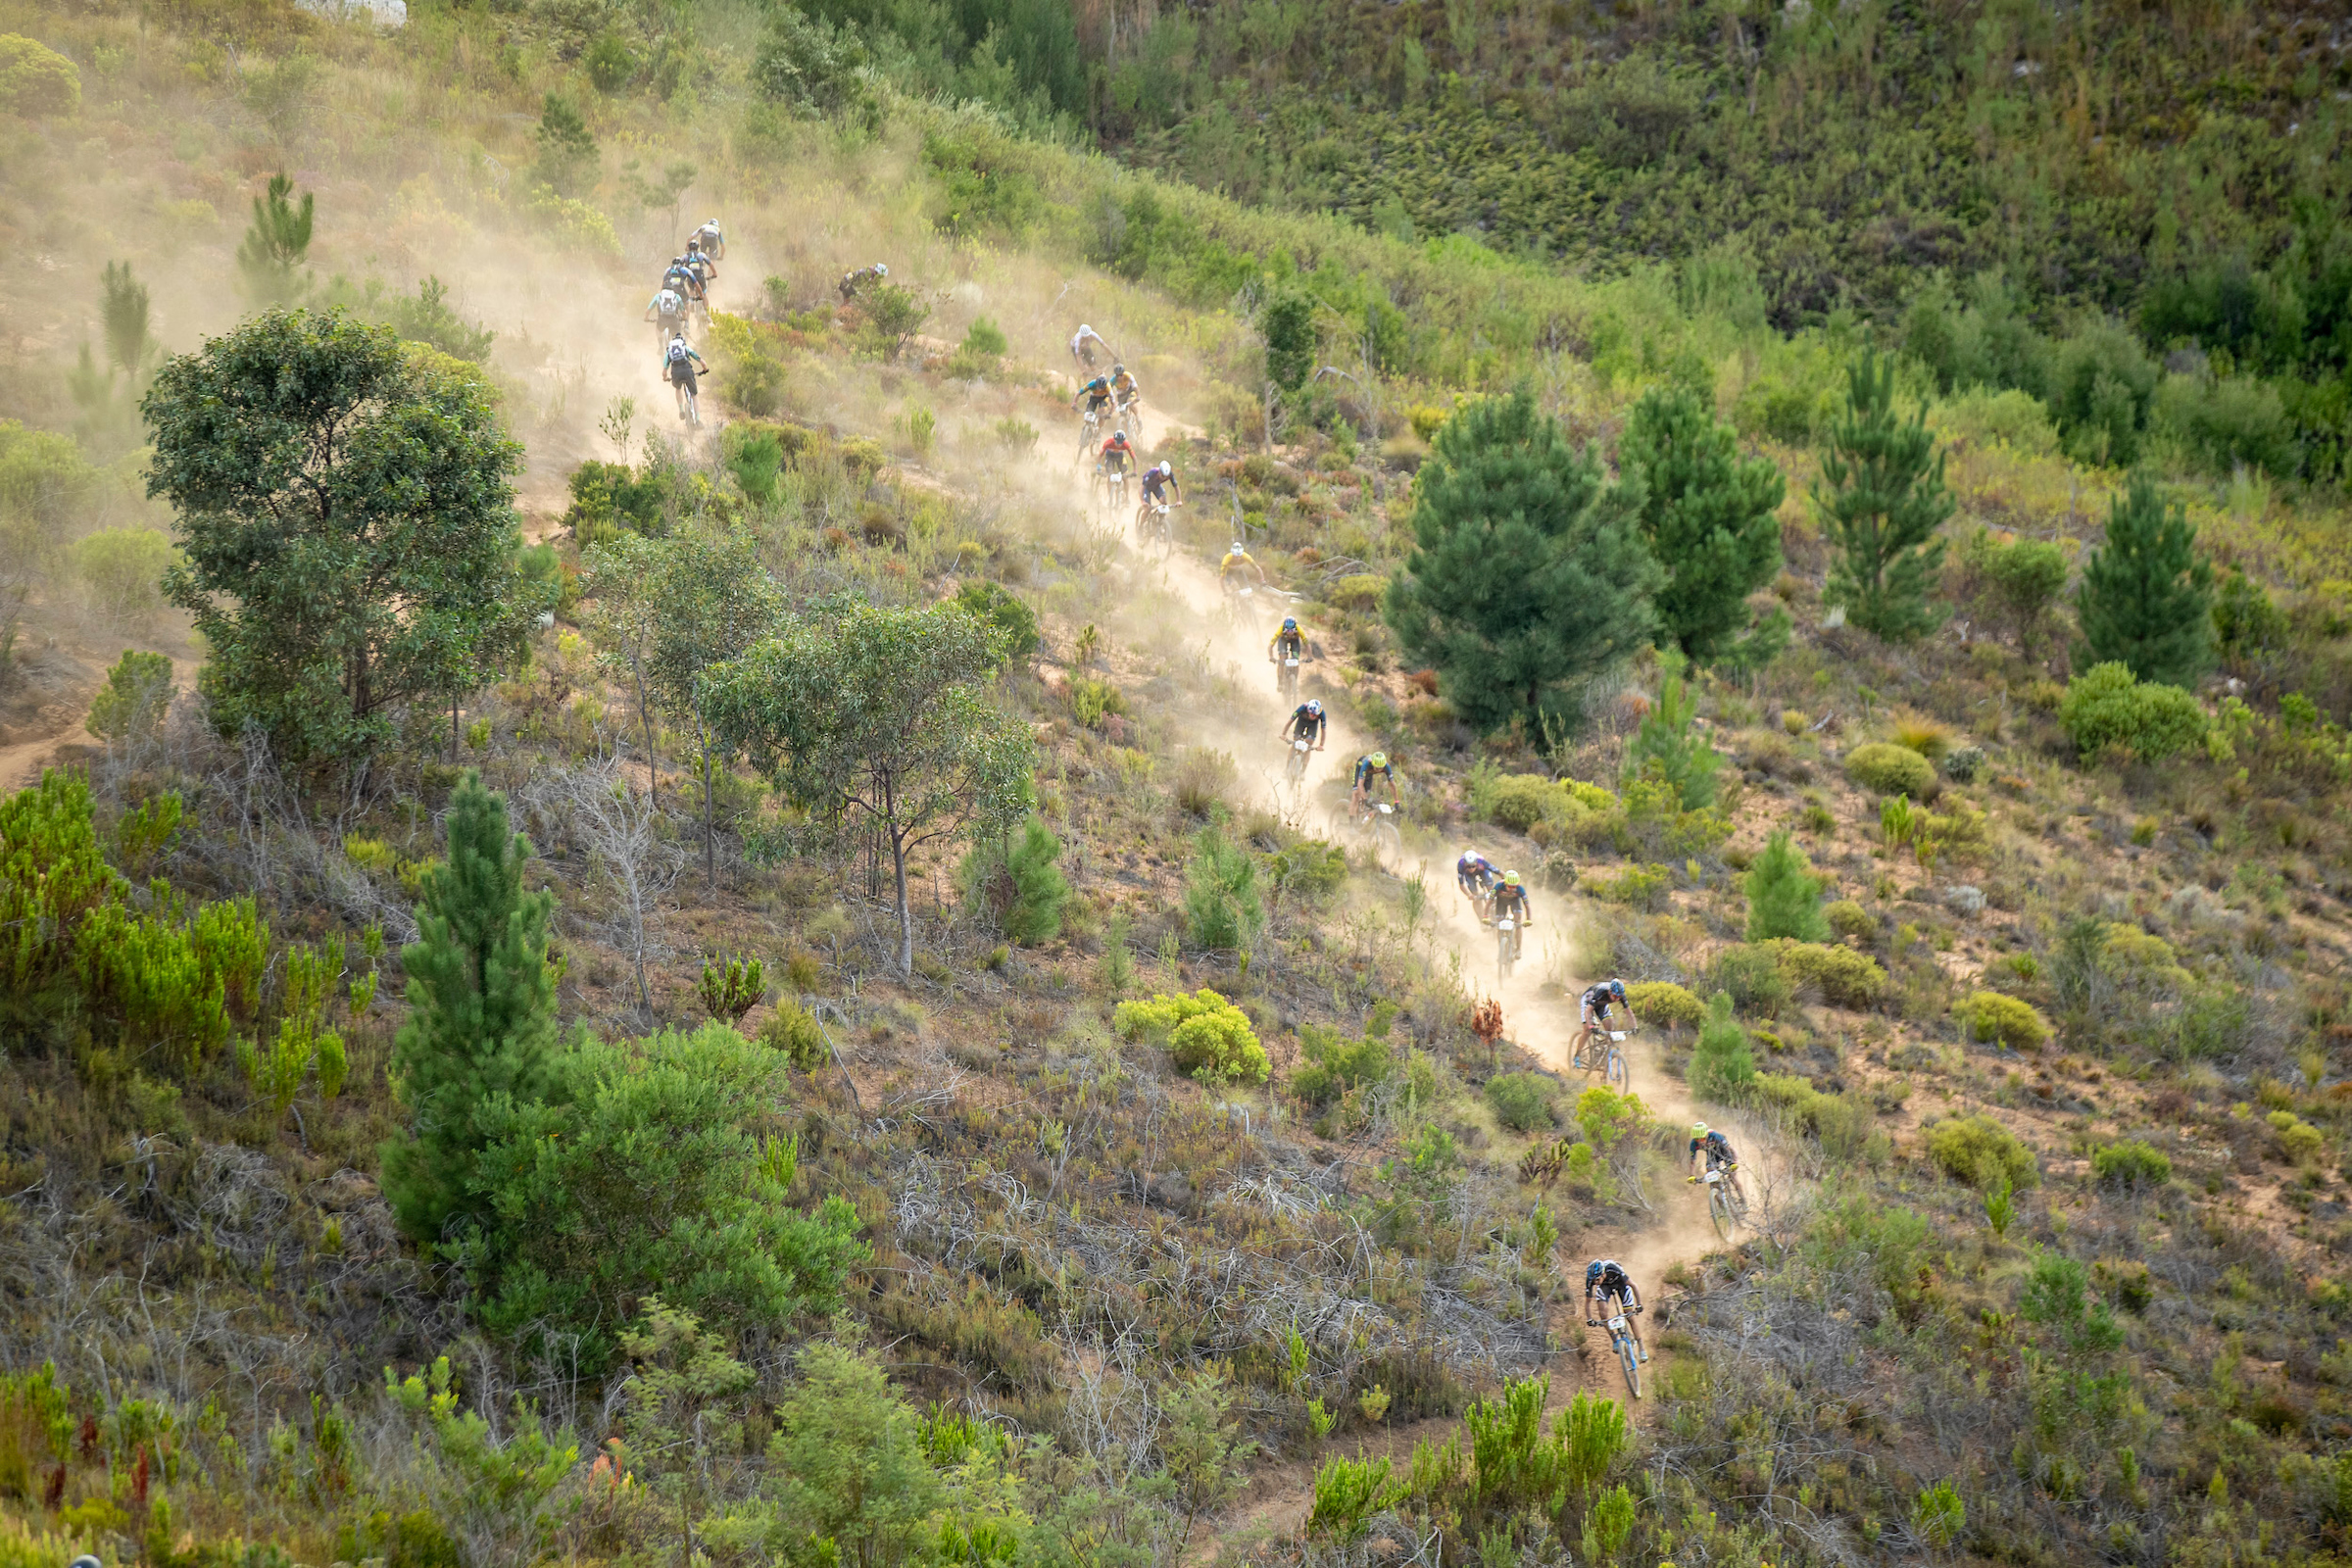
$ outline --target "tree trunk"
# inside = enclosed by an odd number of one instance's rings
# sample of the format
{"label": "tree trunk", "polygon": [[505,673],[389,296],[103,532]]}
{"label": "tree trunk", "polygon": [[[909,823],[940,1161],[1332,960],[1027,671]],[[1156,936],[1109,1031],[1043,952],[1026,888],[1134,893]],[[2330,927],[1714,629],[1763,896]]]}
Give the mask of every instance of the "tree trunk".
{"label": "tree trunk", "polygon": [[901,934],[899,967],[903,978],[910,978],[913,954],[913,938],[906,873],[903,831],[894,824],[885,824],[892,848]]}
{"label": "tree trunk", "polygon": [[631,659],[631,669],[640,707],[641,726],[645,739],[649,780],[649,805],[658,808],[658,768],[650,718],[650,709],[639,660],[633,653]]}
{"label": "tree trunk", "polygon": [[708,734],[703,736],[707,883],[710,891],[713,896],[716,892],[713,787],[713,757]]}

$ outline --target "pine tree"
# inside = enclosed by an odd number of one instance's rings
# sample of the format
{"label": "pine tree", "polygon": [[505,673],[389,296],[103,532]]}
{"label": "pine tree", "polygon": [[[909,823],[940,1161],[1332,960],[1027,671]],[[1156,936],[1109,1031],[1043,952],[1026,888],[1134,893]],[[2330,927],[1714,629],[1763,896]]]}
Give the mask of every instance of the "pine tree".
{"label": "pine tree", "polygon": [[1695,809],[1715,804],[1722,758],[1703,735],[1692,728],[1696,705],[1678,669],[1665,675],[1656,707],[1645,716],[1627,750],[1624,776],[1628,784],[1652,773],[1675,789],[1683,809]]}
{"label": "pine tree", "polygon": [[526,840],[510,830],[505,802],[469,771],[454,795],[447,820],[448,859],[427,874],[419,916],[420,940],[403,951],[411,1014],[395,1041],[394,1067],[414,1127],[382,1149],[383,1188],[404,1232],[419,1241],[435,1241],[467,1222],[488,1218],[477,1179],[481,1153],[515,1106],[543,1099],[552,1081],[557,1038],[555,976],[546,956],[553,894],[523,892],[522,868],[531,852]]}
{"label": "pine tree", "polygon": [[1385,612],[1409,657],[1437,668],[1443,692],[1465,721],[1488,732],[1521,721],[1532,734],[1545,722],[1573,719],[1581,684],[1648,644],[1656,622],[1649,599],[1662,574],[1626,511],[1626,492],[1604,490],[1596,462],[1570,447],[1563,429],[1524,393],[1471,404],[1439,430],[1434,453],[1416,477],[1413,527],[1417,547],[1389,590]]}
{"label": "pine tree", "polygon": [[1838,557],[1829,576],[1829,598],[1845,608],[1850,622],[1888,641],[1913,640],[1940,623],[1941,613],[1927,598],[1945,547],[1936,532],[1956,505],[1943,483],[1943,461],[1924,423],[1924,408],[1906,422],[1893,409],[1894,366],[1870,354],[1849,371],[1848,411],[1833,429],[1812,495]]}
{"label": "pine tree", "polygon": [[579,111],[562,94],[548,93],[543,102],[543,114],[537,132],[539,156],[535,169],[537,176],[563,197],[578,196],[592,182],[599,166],[599,149]]}
{"label": "pine tree", "polygon": [[1750,617],[1744,600],[1776,575],[1782,561],[1777,510],[1786,494],[1785,480],[1769,459],[1739,460],[1732,430],[1718,423],[1699,394],[1679,387],[1655,389],[1642,398],[1629,417],[1618,454],[1621,471],[1640,482],[1639,525],[1667,576],[1654,601],[1663,629],[1688,656],[1703,662],[1728,650]]}
{"label": "pine tree", "polygon": [[1785,937],[1802,942],[1826,941],[1830,928],[1820,906],[1822,889],[1806,858],[1786,830],[1774,833],[1744,878],[1742,886],[1749,904],[1745,935],[1750,943]]}
{"label": "pine tree", "polygon": [[2195,533],[2180,508],[2166,508],[2155,478],[2144,471],[2132,475],[2125,494],[2113,502],[2104,547],[2086,556],[2076,608],[2091,657],[2082,663],[2123,662],[2143,682],[2186,687],[2210,667],[2212,652],[2212,591],[2210,563],[2195,554]]}
{"label": "pine tree", "polygon": [[290,199],[294,188],[291,177],[281,173],[271,176],[265,195],[254,198],[253,220],[235,257],[251,299],[261,306],[280,305],[294,298],[305,286],[295,273],[304,260],[314,232],[315,194],[304,193],[298,207]]}
{"label": "pine tree", "polygon": [[1687,1072],[1688,1085],[1696,1098],[1720,1103],[1736,1103],[1756,1076],[1750,1040],[1735,1019],[1733,1000],[1728,993],[1719,991],[1711,998],[1707,1016],[1701,1027]]}

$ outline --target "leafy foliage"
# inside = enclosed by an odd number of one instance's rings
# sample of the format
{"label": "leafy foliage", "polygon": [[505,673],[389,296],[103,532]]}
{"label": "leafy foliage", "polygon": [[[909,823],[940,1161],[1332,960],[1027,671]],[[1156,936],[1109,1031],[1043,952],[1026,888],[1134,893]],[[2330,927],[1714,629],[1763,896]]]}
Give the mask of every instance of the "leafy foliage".
{"label": "leafy foliage", "polygon": [[1591,456],[1571,451],[1562,428],[1524,393],[1467,404],[1438,432],[1434,453],[1415,477],[1414,549],[1389,593],[1384,612],[1408,656],[1436,668],[1446,698],[1467,722],[1491,731],[1518,720],[1535,733],[1544,720],[1574,720],[1581,684],[1645,644],[1656,621],[1647,602],[1661,578],[1658,567]]}
{"label": "leafy foliage", "polygon": [[162,726],[174,692],[172,662],[167,655],[126,650],[108,671],[107,683],[94,697],[83,726],[91,734],[116,745],[152,738]]}
{"label": "leafy foliage", "polygon": [[1733,1002],[1728,993],[1718,992],[1711,1000],[1686,1075],[1692,1095],[1700,1099],[1727,1104],[1739,1104],[1757,1074],[1747,1036],[1733,1016]]}
{"label": "leafy foliage", "polygon": [[1717,796],[1717,774],[1723,760],[1704,734],[1693,729],[1696,702],[1680,674],[1666,675],[1656,705],[1644,717],[1627,748],[1625,769],[1628,782],[1649,777],[1671,786],[1682,809],[1699,809],[1713,805]]}
{"label": "leafy foliage", "polygon": [[202,681],[214,721],[226,734],[258,722],[283,757],[321,761],[356,761],[389,734],[392,712],[409,702],[462,692],[519,651],[523,630],[545,606],[521,590],[514,560],[519,537],[509,485],[520,449],[498,430],[487,386],[467,368],[342,317],[271,311],[162,368],[143,408],[156,444],[147,490],[174,506],[187,562],[167,576],[167,597],[192,613],[210,651]]}
{"label": "leafy foliage", "polygon": [[1980,990],[1972,994],[1954,1009],[1974,1039],[1996,1040],[2009,1049],[2020,1051],[2036,1049],[2050,1037],[2050,1024],[2028,1003],[1996,992]]}
{"label": "leafy foliage", "polygon": [[1981,1114],[1945,1119],[1929,1130],[1928,1151],[1936,1164],[1955,1179],[1985,1191],[2004,1182],[2019,1190],[2038,1186],[2039,1171],[2032,1152],[2000,1123]]}
{"label": "leafy foliage", "polygon": [[2126,749],[2145,761],[2157,761],[2198,745],[2210,726],[2203,708],[2191,694],[2177,687],[2134,681],[2128,666],[2120,662],[2102,663],[2070,681],[2059,710],[2060,721],[2082,757],[2088,760],[2112,745]]}
{"label": "leafy foliage", "polygon": [[1693,1027],[1705,1016],[1706,1006],[1690,990],[1674,982],[1642,981],[1628,986],[1628,1004],[1637,1016],[1655,1027],[1671,1030]]}
{"label": "leafy foliage", "polygon": [[1245,949],[1265,926],[1266,916],[1255,858],[1245,845],[1234,844],[1218,827],[1204,827],[1196,839],[1196,853],[1188,862],[1183,911],[1189,938],[1196,948],[1212,951]]}
{"label": "leafy foliage", "polygon": [[1690,659],[1707,662],[1724,654],[1748,618],[1745,599],[1775,576],[1782,562],[1778,510],[1787,489],[1781,473],[1769,459],[1739,459],[1731,430],[1717,422],[1707,402],[1689,388],[1667,387],[1646,393],[1630,412],[1618,453],[1619,466],[1639,482],[1638,525],[1666,575],[1654,601],[1663,632]]}
{"label": "leafy foliage", "polygon": [[2086,555],[2077,608],[2083,636],[2095,663],[2121,662],[2141,681],[2178,687],[2188,685],[2211,665],[2211,566],[2195,550],[2195,535],[2180,507],[2167,508],[2153,475],[2134,472],[2126,491],[2113,502],[2104,546]]}
{"label": "leafy foliage", "polygon": [[1830,932],[1821,911],[1822,882],[1811,870],[1808,858],[1786,830],[1773,833],[1741,881],[1749,906],[1744,935],[1750,944],[1783,937],[1809,944],[1824,941]]}
{"label": "leafy foliage", "polygon": [[1882,796],[1926,799],[1933,796],[1937,785],[1934,763],[1912,749],[1879,741],[1859,746],[1848,753],[1843,764],[1848,775],[1858,784]]}
{"label": "leafy foliage", "polygon": [[1927,597],[1945,546],[1936,531],[1956,505],[1943,483],[1943,461],[1924,423],[1924,409],[1906,422],[1894,411],[1894,362],[1867,354],[1849,370],[1846,413],[1832,428],[1812,496],[1837,556],[1829,578],[1828,597],[1844,606],[1852,623],[1889,641],[1911,641],[1939,623],[1940,615]]}
{"label": "leafy foliage", "polygon": [[1215,991],[1205,988],[1193,995],[1156,995],[1148,1002],[1122,1002],[1114,1011],[1113,1025],[1124,1038],[1163,1040],[1177,1068],[1209,1081],[1224,1079],[1255,1083],[1264,1082],[1271,1068],[1248,1015]]}
{"label": "leafy foliage", "polygon": [[1559,1088],[1552,1079],[1543,1074],[1520,1072],[1499,1074],[1488,1080],[1481,1093],[1503,1127],[1523,1133],[1548,1128],[1553,1124],[1552,1104]]}

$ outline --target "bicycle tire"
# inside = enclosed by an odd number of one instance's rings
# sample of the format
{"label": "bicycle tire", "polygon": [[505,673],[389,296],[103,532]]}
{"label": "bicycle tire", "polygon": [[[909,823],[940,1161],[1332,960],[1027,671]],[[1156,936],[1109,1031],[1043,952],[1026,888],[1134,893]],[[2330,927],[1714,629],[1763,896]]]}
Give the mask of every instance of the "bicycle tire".
{"label": "bicycle tire", "polygon": [[1629,1334],[1617,1342],[1622,1370],[1631,1396],[1635,1401],[1642,1398],[1641,1368],[1638,1348]]}
{"label": "bicycle tire", "polygon": [[1621,1093],[1626,1092],[1630,1084],[1630,1073],[1624,1053],[1616,1048],[1612,1043],[1603,1066],[1603,1082]]}
{"label": "bicycle tire", "polygon": [[1730,1202],[1719,1186],[1711,1186],[1709,1192],[1710,1218],[1720,1240],[1728,1244],[1731,1240],[1737,1223],[1732,1214]]}

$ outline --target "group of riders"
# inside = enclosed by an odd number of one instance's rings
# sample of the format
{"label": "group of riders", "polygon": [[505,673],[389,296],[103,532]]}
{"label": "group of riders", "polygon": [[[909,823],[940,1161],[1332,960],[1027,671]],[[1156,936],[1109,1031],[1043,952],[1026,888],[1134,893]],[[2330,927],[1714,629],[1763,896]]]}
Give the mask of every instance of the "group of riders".
{"label": "group of riders", "polygon": [[[1609,1316],[1622,1316],[1640,1361],[1645,1363],[1651,1358],[1638,1327],[1632,1320],[1642,1315],[1643,1305],[1639,1289],[1623,1265],[1613,1258],[1595,1258],[1587,1265],[1584,1296],[1587,1327],[1599,1328]],[[1722,1172],[1723,1179],[1739,1190],[1738,1159],[1724,1133],[1698,1121],[1692,1125],[1687,1148],[1692,1182],[1699,1179],[1698,1167],[1703,1159],[1706,1172]],[[1622,995],[1621,983],[1613,981],[1593,990],[1615,989]],[[1588,990],[1586,1006],[1590,1009],[1592,993]]]}
{"label": "group of riders", "polygon": [[699,424],[699,375],[708,372],[708,366],[688,340],[688,329],[697,315],[708,323],[710,284],[717,277],[716,262],[724,255],[724,239],[722,227],[715,219],[707,220],[690,235],[684,253],[671,259],[646,308],[645,319],[658,327],[663,379],[672,385],[680,420]]}

